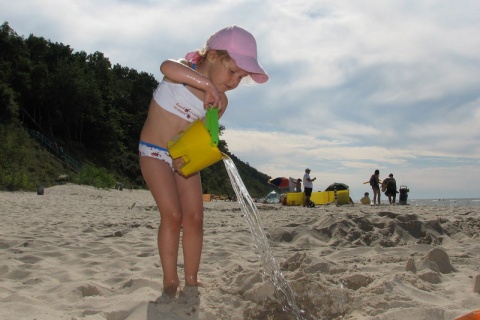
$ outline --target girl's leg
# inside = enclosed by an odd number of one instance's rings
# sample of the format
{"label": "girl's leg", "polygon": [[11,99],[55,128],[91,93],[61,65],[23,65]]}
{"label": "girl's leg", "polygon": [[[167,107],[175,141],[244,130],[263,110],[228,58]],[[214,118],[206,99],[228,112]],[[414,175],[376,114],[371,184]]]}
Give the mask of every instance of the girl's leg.
{"label": "girl's leg", "polygon": [[198,286],[199,283],[197,278],[198,274],[202,250],[203,244],[203,205],[202,188],[200,174],[197,173],[187,178],[176,175],[176,182],[181,201],[183,217],[182,221],[183,229],[182,244],[184,259],[185,285],[190,286]]}
{"label": "girl's leg", "polygon": [[143,176],[154,198],[160,213],[161,220],[159,226],[157,243],[163,272],[163,291],[171,296],[175,295],[179,286],[179,280],[177,270],[177,262],[180,234],[182,219],[182,214],[179,197],[175,183],[174,173],[168,164],[163,161],[149,157],[140,157],[140,165]]}

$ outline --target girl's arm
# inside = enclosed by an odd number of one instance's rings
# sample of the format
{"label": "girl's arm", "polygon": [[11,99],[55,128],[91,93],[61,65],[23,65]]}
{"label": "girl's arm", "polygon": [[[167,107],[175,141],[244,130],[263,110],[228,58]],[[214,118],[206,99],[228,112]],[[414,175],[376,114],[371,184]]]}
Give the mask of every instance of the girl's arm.
{"label": "girl's arm", "polygon": [[160,70],[165,77],[171,81],[179,83],[183,83],[201,90],[205,92],[204,103],[204,107],[206,108],[210,106],[217,106],[221,109],[223,109],[220,103],[220,95],[217,89],[209,79],[198,72],[192,69],[188,66],[178,61],[172,60],[166,60],[160,65]]}

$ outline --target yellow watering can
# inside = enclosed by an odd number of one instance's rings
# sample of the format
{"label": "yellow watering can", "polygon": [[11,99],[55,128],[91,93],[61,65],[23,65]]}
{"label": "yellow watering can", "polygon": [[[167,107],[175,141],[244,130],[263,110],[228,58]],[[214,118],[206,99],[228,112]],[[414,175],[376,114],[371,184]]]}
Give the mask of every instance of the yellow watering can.
{"label": "yellow watering can", "polygon": [[222,159],[222,154],[218,148],[218,137],[219,133],[218,120],[218,108],[209,108],[206,113],[205,124],[199,119],[198,119],[186,126],[184,130],[167,143],[167,147],[170,154],[173,159],[182,158],[184,162],[180,169],[181,173],[186,177],[213,164]]}

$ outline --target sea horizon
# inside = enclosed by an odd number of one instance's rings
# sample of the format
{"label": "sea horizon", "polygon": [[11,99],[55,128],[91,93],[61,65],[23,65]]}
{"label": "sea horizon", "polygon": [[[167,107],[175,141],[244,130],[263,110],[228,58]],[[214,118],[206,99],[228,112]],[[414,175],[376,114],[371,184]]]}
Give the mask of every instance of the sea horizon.
{"label": "sea horizon", "polygon": [[[480,198],[434,198],[430,199],[407,199],[407,204],[417,206],[448,206],[450,207],[455,206],[476,207],[480,207]],[[382,205],[389,200],[384,198],[382,198]],[[398,196],[397,199],[398,202]]]}

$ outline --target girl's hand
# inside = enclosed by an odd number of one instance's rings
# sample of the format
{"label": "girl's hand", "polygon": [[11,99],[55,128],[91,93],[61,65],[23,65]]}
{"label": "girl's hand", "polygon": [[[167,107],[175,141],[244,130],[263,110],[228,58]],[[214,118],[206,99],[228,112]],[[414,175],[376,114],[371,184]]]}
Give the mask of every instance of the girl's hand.
{"label": "girl's hand", "polygon": [[179,175],[183,176],[181,169],[185,164],[185,163],[182,157],[178,157],[180,158],[172,159],[172,165],[174,169]]}
{"label": "girl's hand", "polygon": [[209,106],[218,107],[219,109],[219,115],[222,115],[226,108],[228,101],[224,93],[220,93],[216,87],[209,78],[206,77],[197,71],[192,69],[186,64],[179,61],[171,60],[167,60],[162,63],[160,70],[168,80],[173,82],[186,84],[204,92],[204,97],[203,99],[204,107],[206,110]]}
{"label": "girl's hand", "polygon": [[205,91],[204,102],[204,108],[207,109],[211,107],[218,107],[220,111],[222,108],[221,104],[220,95],[218,91],[215,86],[213,84],[209,85],[208,85],[204,91]]}

